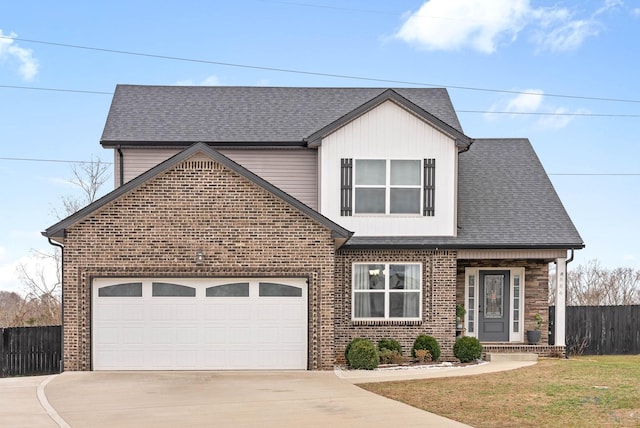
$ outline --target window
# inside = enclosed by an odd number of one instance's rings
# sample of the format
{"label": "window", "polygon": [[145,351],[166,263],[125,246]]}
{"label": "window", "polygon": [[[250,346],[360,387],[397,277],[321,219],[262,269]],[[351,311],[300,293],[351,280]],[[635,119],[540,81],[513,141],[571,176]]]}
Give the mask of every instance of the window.
{"label": "window", "polygon": [[196,289],[195,288],[177,284],[168,283],[152,282],[152,297],[195,297],[196,293]]}
{"label": "window", "polygon": [[421,264],[358,264],[353,264],[353,297],[352,307],[353,319],[419,319],[421,315],[421,299],[422,295],[421,278]]}
{"label": "window", "polygon": [[101,287],[98,290],[98,297],[142,297],[142,283],[140,282],[138,283],[125,283]]}
{"label": "window", "polygon": [[224,284],[210,287],[206,288],[206,297],[249,297],[249,282],[245,283],[236,283]]}
{"label": "window", "polygon": [[351,216],[354,212],[358,214],[403,215],[412,215],[435,216],[435,159],[411,160],[357,159],[341,159],[341,216]]}
{"label": "window", "polygon": [[273,283],[259,282],[259,297],[302,297],[302,289],[299,287],[291,286],[283,284]]}

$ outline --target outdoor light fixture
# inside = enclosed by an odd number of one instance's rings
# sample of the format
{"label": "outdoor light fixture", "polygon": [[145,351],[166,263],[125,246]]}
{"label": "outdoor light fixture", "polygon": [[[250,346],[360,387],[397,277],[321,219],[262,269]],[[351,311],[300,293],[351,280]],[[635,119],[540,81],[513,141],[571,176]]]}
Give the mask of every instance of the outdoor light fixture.
{"label": "outdoor light fixture", "polygon": [[198,265],[200,265],[204,263],[205,258],[204,253],[202,249],[198,249],[196,253],[195,263]]}

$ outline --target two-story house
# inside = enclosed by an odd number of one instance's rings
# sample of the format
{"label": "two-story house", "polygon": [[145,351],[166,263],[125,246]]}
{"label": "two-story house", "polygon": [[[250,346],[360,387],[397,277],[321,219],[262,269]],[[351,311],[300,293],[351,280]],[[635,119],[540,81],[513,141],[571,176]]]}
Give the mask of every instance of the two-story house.
{"label": "two-story house", "polygon": [[[115,190],[46,230],[43,234],[63,247],[64,370],[227,369],[329,369],[344,359],[345,345],[355,337],[398,339],[407,353],[418,334],[430,334],[440,342],[443,358],[450,360],[456,335],[456,303],[465,305],[464,334],[477,337],[488,351],[564,352],[564,285],[567,256],[584,245],[527,139],[473,139],[464,134],[445,89],[403,88],[190,87],[118,85],[100,143],[114,153]],[[536,312],[547,318],[549,266],[554,261],[558,285],[554,347],[544,331],[542,345],[528,346],[524,332],[534,326]]]}

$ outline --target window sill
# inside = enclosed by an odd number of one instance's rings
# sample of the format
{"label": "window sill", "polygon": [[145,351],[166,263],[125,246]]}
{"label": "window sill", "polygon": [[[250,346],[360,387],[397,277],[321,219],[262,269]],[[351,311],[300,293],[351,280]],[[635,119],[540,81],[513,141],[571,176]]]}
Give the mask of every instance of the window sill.
{"label": "window sill", "polygon": [[352,319],[351,322],[353,326],[415,326],[422,325],[423,321],[419,319],[368,319],[358,320]]}

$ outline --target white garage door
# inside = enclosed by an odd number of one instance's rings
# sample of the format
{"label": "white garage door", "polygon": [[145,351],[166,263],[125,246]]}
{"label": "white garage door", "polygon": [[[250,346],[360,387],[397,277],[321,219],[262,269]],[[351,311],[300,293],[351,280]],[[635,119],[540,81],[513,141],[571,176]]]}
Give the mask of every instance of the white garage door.
{"label": "white garage door", "polygon": [[252,279],[235,278],[231,279],[128,279],[98,278],[93,280],[92,299],[92,353],[94,370],[227,370],[250,369],[307,369],[307,284],[305,279],[276,278]]}

